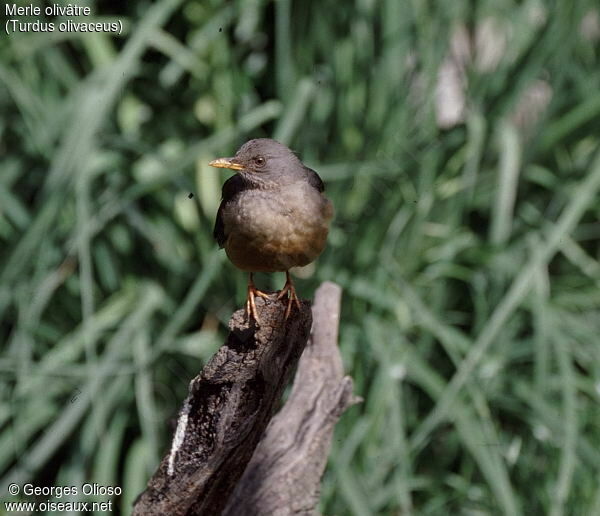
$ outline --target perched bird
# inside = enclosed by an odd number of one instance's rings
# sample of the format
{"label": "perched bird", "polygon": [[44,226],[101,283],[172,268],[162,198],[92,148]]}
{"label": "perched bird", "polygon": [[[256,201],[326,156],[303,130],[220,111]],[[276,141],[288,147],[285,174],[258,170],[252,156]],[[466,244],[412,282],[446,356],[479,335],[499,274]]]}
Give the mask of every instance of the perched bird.
{"label": "perched bird", "polygon": [[254,139],[245,143],[232,158],[221,158],[209,162],[211,166],[233,170],[238,172],[225,182],[222,189],[222,198],[217,215],[213,234],[220,247],[224,248],[229,259],[238,268],[249,273],[246,307],[246,313],[260,325],[255,302],[255,296],[270,298],[268,294],[257,289],[253,280],[253,272],[286,271],[286,283],[277,296],[278,300],[288,297],[285,319],[289,317],[293,302],[300,308],[300,304],[289,271],[291,267],[304,266],[315,260],[324,249],[333,212],[333,204],[323,195],[324,185],[317,173],[304,165],[292,151],[284,145],[272,139]]}

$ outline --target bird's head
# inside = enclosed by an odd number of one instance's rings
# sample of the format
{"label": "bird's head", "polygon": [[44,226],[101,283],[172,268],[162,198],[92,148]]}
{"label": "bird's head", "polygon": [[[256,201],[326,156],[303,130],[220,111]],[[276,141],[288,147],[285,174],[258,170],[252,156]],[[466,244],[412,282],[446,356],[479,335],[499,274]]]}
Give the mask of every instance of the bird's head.
{"label": "bird's head", "polygon": [[294,153],[286,146],[274,140],[264,138],[250,140],[240,147],[234,157],[228,158],[220,158],[212,161],[208,164],[214,167],[231,169],[237,172],[249,182],[261,187],[281,186],[292,183],[304,177],[304,166]]}

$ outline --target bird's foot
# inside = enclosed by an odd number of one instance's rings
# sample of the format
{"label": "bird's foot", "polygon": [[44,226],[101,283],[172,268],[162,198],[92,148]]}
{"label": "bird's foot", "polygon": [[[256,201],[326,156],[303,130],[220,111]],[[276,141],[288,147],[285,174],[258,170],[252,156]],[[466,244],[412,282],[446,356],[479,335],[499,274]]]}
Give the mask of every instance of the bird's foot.
{"label": "bird's foot", "polygon": [[245,311],[247,316],[249,320],[254,319],[257,325],[260,325],[260,321],[255,301],[255,297],[261,297],[264,299],[270,299],[270,295],[264,292],[257,289],[252,280],[249,281],[248,287],[246,305]]}
{"label": "bird's foot", "polygon": [[283,299],[289,293],[287,306],[285,313],[285,319],[286,321],[291,313],[292,305],[295,303],[298,309],[301,310],[301,305],[298,297],[296,291],[295,287],[288,272],[286,270],[286,282],[282,290],[278,294],[276,299],[279,300]]}

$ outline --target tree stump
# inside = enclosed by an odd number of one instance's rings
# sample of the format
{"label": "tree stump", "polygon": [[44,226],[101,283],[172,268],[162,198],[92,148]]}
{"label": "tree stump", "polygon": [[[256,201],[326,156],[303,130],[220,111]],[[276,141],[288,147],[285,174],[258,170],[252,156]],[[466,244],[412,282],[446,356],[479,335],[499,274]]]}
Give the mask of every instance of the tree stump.
{"label": "tree stump", "polygon": [[[327,282],[318,288],[312,313],[309,302],[302,301],[300,310],[294,309],[288,321],[284,320],[285,304],[258,298],[257,303],[261,325],[249,324],[242,309],[235,312],[229,324],[231,330],[225,343],[190,384],[189,393],[182,407],[171,446],[145,490],[135,501],[133,515],[260,515],[315,514],[319,496],[320,480],[325,467],[334,426],[342,412],[359,399],[352,397],[352,379],[344,376],[337,344],[337,336],[341,291],[337,285]],[[304,350],[290,397],[277,416],[271,419]],[[313,332],[307,347],[313,318]]]}

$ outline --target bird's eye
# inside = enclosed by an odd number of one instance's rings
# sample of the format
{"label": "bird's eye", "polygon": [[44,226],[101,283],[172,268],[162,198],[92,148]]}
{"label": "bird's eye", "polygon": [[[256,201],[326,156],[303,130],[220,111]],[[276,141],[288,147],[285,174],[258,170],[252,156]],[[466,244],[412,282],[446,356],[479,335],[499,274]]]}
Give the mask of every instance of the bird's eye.
{"label": "bird's eye", "polygon": [[259,156],[254,159],[255,164],[260,167],[264,166],[266,161],[264,157]]}

